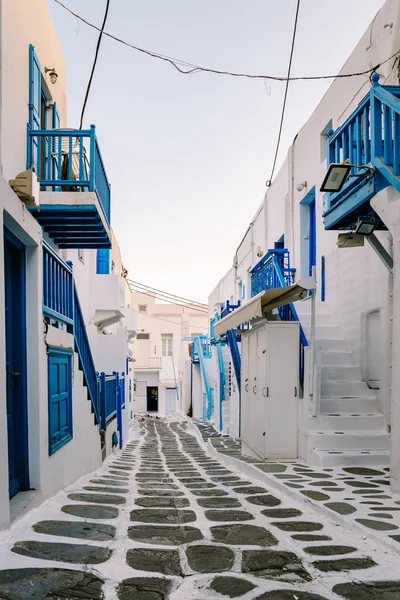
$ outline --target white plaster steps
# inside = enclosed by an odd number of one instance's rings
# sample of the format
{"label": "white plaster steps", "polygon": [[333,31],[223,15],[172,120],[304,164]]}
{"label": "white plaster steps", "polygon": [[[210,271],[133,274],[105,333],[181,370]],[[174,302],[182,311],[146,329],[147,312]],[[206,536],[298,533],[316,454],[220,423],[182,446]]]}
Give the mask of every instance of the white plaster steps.
{"label": "white plaster steps", "polygon": [[[339,381],[360,381],[360,368],[356,366],[349,364],[343,364],[337,365],[324,363],[321,367],[321,376],[322,380],[327,381],[332,381],[330,380]],[[336,354],[342,354],[341,352]]]}
{"label": "white plaster steps", "polygon": [[342,466],[378,466],[382,467],[389,466],[390,460],[390,452],[389,450],[355,451],[336,451],[312,450],[310,453],[310,463],[313,465],[326,468],[329,467]]}
{"label": "white plaster steps", "polygon": [[[321,339],[341,339],[341,332],[340,327],[336,326],[316,325],[316,338]],[[311,326],[303,326],[304,332],[308,340],[311,338]]]}
{"label": "white plaster steps", "polygon": [[365,382],[360,381],[321,380],[321,397],[357,397],[361,396],[374,398],[376,397],[373,391],[369,388]]}
{"label": "white plaster steps", "polygon": [[327,432],[309,432],[309,438],[310,448],[317,450],[334,451],[364,451],[389,450],[390,446],[390,439],[388,433],[384,432],[368,432],[364,433],[359,431],[337,432]]}
{"label": "white plaster steps", "polygon": [[321,414],[309,421],[310,431],[317,431],[326,432],[339,431],[348,432],[352,431],[369,432],[381,432],[385,430],[385,423],[383,415],[376,412],[371,413],[342,413],[338,414],[332,413]]}
{"label": "white plaster steps", "polygon": [[331,413],[348,413],[367,414],[376,413],[377,408],[375,395],[366,397],[362,396],[336,397],[332,396],[328,397],[321,397],[320,402],[320,409],[322,414]]}
{"label": "white plaster steps", "polygon": [[349,366],[353,365],[353,357],[351,352],[343,350],[326,350],[321,352],[321,359],[322,367],[327,366],[333,367],[334,366]]}

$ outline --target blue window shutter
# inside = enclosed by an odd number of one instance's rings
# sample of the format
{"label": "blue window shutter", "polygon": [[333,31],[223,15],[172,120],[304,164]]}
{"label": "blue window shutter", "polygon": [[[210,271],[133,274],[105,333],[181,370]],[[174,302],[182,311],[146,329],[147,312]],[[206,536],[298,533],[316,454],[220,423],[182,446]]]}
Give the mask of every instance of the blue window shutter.
{"label": "blue window shutter", "polygon": [[72,438],[72,351],[59,348],[50,347],[48,351],[48,390],[49,412],[49,454],[52,454]]}
{"label": "blue window shutter", "polygon": [[40,129],[40,118],[41,96],[41,70],[40,63],[35,52],[34,47],[30,44],[29,51],[29,124],[32,129]]}
{"label": "blue window shutter", "polygon": [[59,129],[60,127],[60,118],[56,102],[54,102],[52,106],[52,128],[55,129]]}
{"label": "blue window shutter", "polygon": [[[40,130],[41,100],[41,67],[33,46],[29,45],[29,130]],[[36,138],[29,138],[28,142],[29,146],[28,150],[27,169],[34,167],[38,173],[39,150],[38,139]]]}
{"label": "blue window shutter", "polygon": [[109,274],[110,272],[110,250],[108,249],[98,249],[97,252],[97,266],[96,273],[99,274]]}

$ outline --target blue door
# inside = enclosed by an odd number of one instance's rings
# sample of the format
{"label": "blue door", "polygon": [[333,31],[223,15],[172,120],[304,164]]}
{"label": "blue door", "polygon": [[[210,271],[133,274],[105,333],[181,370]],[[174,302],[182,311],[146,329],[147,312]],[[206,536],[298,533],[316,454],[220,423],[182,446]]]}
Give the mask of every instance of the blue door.
{"label": "blue door", "polygon": [[312,267],[316,265],[316,217],[315,194],[314,197],[309,204],[309,275],[312,276]]}
{"label": "blue door", "polygon": [[26,342],[25,279],[25,249],[12,234],[4,230],[4,246],[5,304],[6,352],[6,386],[9,483],[9,494],[11,498],[19,491],[29,489],[28,468],[27,421],[26,390]]}

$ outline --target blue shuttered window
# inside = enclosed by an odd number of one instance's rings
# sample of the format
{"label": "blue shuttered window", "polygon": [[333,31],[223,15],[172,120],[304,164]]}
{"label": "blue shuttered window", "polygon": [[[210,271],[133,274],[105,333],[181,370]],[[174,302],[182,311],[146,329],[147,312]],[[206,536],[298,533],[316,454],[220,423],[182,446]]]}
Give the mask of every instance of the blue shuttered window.
{"label": "blue shuttered window", "polygon": [[[30,45],[29,50],[29,128],[32,130],[40,130],[41,114],[41,69],[39,60],[32,45]],[[30,153],[28,153],[27,168],[29,169],[32,165],[37,170],[39,154],[39,150],[37,138],[36,138],[31,141]]]}
{"label": "blue shuttered window", "polygon": [[99,274],[109,274],[110,272],[110,250],[108,249],[98,249],[97,252],[97,264],[96,273]]}
{"label": "blue shuttered window", "polygon": [[49,413],[49,454],[52,454],[67,442],[71,440],[73,436],[72,419],[72,350],[68,350],[54,347],[48,347],[48,391]]}

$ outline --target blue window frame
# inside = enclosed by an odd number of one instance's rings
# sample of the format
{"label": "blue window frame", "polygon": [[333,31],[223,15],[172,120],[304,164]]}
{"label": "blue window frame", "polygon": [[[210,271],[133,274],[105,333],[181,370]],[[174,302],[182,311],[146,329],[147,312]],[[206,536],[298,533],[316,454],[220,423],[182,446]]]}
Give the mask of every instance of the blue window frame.
{"label": "blue window frame", "polygon": [[96,273],[99,274],[109,274],[110,272],[110,250],[108,249],[98,249],[97,252],[97,262]]}
{"label": "blue window frame", "polygon": [[[31,130],[39,130],[41,122],[41,100],[42,96],[41,77],[41,66],[32,44],[29,47],[29,120],[28,125]],[[30,152],[28,152],[28,158],[27,163],[27,168],[35,167],[37,170],[39,158],[39,147],[37,138],[33,138],[31,142]]]}
{"label": "blue window frame", "polygon": [[51,455],[65,444],[73,438],[72,411],[72,351],[62,348],[48,347],[48,393],[49,415],[49,454]]}

